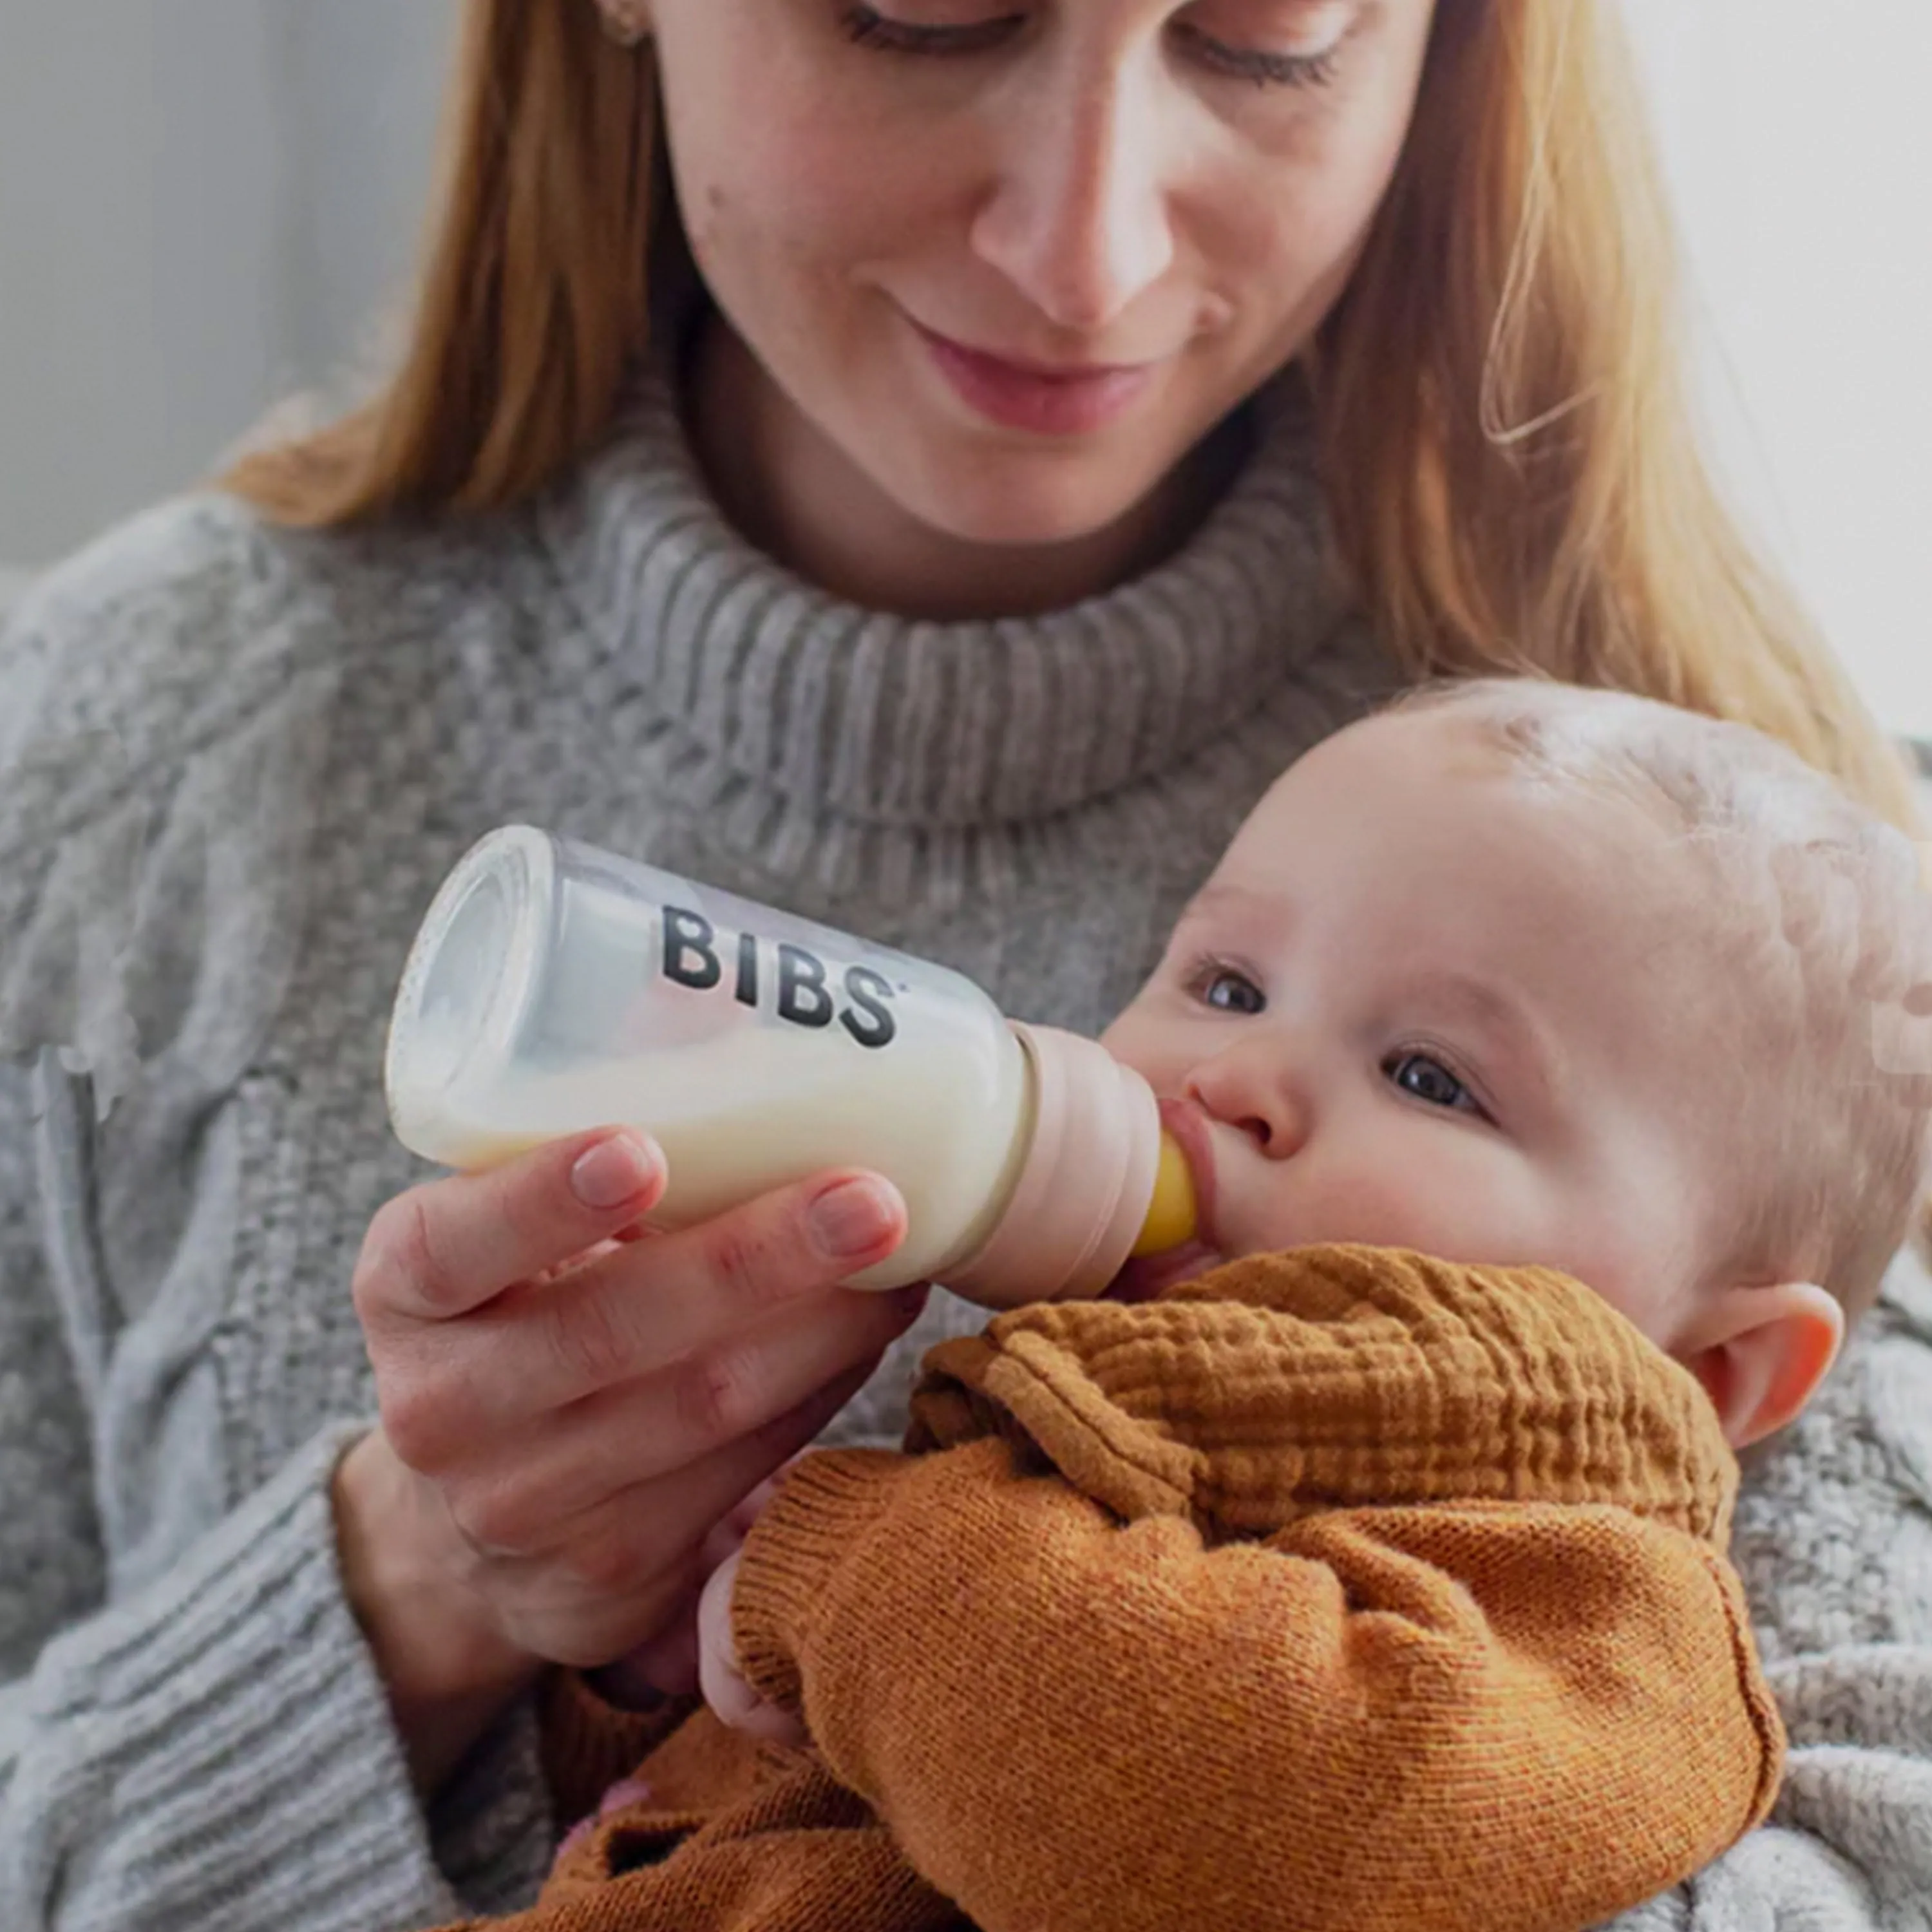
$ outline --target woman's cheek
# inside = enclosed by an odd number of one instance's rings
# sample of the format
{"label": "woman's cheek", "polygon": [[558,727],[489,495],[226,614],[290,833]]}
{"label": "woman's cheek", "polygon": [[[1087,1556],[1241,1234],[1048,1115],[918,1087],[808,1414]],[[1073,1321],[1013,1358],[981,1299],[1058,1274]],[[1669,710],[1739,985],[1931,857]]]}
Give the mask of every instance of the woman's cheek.
{"label": "woman's cheek", "polygon": [[756,211],[757,230],[765,245],[799,260],[856,267],[904,257],[929,246],[948,200],[947,172],[930,158],[931,130],[896,112],[868,112],[866,106],[818,89],[763,93],[712,156],[713,178],[730,178],[740,209]]}

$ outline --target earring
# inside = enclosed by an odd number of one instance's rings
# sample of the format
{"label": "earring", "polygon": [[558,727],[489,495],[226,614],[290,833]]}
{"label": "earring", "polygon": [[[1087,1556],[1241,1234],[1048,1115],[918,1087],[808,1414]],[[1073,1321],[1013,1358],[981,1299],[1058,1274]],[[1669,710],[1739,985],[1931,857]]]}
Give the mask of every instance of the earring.
{"label": "earring", "polygon": [[626,50],[636,49],[650,38],[650,28],[640,16],[636,4],[626,4],[623,0],[598,0],[598,12],[606,37]]}

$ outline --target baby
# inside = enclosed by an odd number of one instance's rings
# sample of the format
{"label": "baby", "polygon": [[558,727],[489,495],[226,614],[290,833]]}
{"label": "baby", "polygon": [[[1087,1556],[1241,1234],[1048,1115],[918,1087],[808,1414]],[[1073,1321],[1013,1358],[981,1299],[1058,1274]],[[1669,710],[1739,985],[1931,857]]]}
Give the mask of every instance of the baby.
{"label": "baby", "polygon": [[1929,956],[1914,850],[1763,737],[1641,700],[1524,682],[1484,681],[1428,690],[1326,741],[1292,767],[1252,813],[1106,1043],[1152,1083],[1192,1168],[1202,1212],[1192,1246],[1130,1267],[1104,1300],[1018,1310],[928,1355],[904,1454],[823,1451],[796,1464],[707,1592],[700,1623],[708,1713],[678,1704],[597,1742],[612,1720],[570,1679],[550,1713],[558,1783],[628,1750],[638,1780],[561,1861],[530,1928],[1584,1928],[1688,1876],[1766,1814],[1784,1746],[1725,1549],[1739,1450],[1802,1410],[1904,1235],[1924,1169],[1928,1101],[1898,1032]]}

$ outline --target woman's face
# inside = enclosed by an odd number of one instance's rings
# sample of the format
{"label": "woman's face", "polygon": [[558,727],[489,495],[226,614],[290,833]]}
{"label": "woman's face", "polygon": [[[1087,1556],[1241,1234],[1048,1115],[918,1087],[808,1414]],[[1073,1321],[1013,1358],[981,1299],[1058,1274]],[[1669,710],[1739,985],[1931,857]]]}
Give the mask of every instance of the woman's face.
{"label": "woman's face", "polygon": [[1128,515],[1228,411],[1302,349],[1343,287],[1395,164],[1417,94],[1434,0],[650,0],[680,203],[695,258],[721,310],[744,346],[745,418],[764,442],[823,482],[836,466],[926,531],[979,544],[1048,544],[1088,537]]}

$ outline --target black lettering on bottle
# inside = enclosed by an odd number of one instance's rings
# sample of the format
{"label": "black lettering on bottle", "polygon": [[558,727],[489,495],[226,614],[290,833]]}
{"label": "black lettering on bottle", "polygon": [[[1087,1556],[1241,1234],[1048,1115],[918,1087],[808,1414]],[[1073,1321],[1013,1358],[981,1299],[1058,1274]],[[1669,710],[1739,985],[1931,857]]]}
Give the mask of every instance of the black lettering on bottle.
{"label": "black lettering on bottle", "polygon": [[897,1036],[896,1017],[882,1004],[892,997],[892,987],[883,976],[869,969],[856,966],[848,969],[844,979],[844,992],[850,1006],[840,1017],[842,1024],[858,1044],[869,1049],[884,1048]]}
{"label": "black lettering on bottle", "polygon": [[758,997],[758,941],[754,934],[747,931],[739,936],[737,950],[737,968],[734,997],[737,1003],[748,1007],[756,1007]]}
{"label": "black lettering on bottle", "polygon": [[778,962],[777,1010],[781,1018],[805,1027],[820,1029],[830,1025],[834,1016],[834,1003],[826,986],[826,968],[814,956],[801,948],[782,942],[778,949]]}
{"label": "black lettering on bottle", "polygon": [[715,948],[716,931],[711,923],[698,914],[667,905],[663,910],[663,976],[669,980],[694,990],[709,990],[719,985],[723,970]]}

